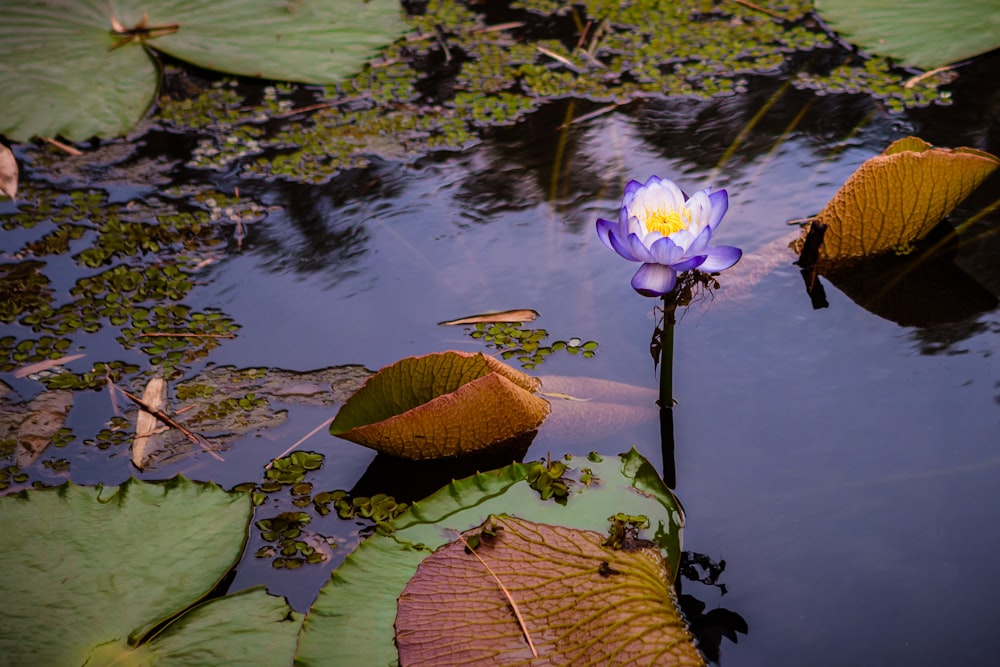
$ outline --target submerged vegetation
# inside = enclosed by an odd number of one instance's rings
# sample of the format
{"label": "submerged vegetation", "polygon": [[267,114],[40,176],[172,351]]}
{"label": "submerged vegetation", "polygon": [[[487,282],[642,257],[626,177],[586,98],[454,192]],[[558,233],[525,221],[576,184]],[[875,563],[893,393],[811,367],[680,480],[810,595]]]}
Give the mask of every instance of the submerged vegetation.
{"label": "submerged vegetation", "polygon": [[550,0],[514,2],[505,10],[495,8],[487,15],[474,6],[449,0],[428,3],[422,14],[411,17],[413,33],[386,49],[369,68],[340,84],[322,89],[305,105],[298,89],[269,87],[260,102],[247,104],[225,80],[190,97],[163,96],[157,118],[170,130],[201,135],[189,165],[220,170],[238,165],[246,177],[273,177],[310,183],[324,182],[345,169],[364,167],[374,159],[410,161],[434,150],[457,150],[471,143],[493,126],[508,126],[555,100],[577,99],[596,112],[665,96],[717,97],[743,92],[750,76],[791,75],[795,86],[818,93],[868,93],[892,110],[948,101],[948,92],[937,87],[950,78],[947,72],[915,80],[883,58],[866,59],[845,52],[815,24],[810,2],[779,2],[758,8],[738,3],[644,1],[624,4],[591,0],[576,6]]}

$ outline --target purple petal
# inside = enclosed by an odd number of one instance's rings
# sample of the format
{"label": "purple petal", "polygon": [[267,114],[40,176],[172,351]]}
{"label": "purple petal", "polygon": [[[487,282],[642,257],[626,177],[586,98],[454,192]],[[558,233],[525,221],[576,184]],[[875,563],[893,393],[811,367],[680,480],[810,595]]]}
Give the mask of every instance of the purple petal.
{"label": "purple petal", "polygon": [[614,249],[609,238],[609,233],[613,230],[617,228],[617,224],[611,221],[600,218],[598,218],[596,226],[598,235],[603,244],[610,249]]}
{"label": "purple petal", "polygon": [[645,233],[645,229],[642,224],[636,216],[630,216],[624,224],[620,228],[620,233],[624,236],[629,234],[644,235]]}
{"label": "purple petal", "polygon": [[685,255],[687,256],[702,255],[707,254],[709,244],[712,238],[712,231],[711,227],[705,227],[698,236],[698,237],[694,239],[686,249]]}
{"label": "purple petal", "polygon": [[651,263],[643,263],[632,279],[631,284],[636,291],[644,296],[661,296],[673,289],[676,283],[676,272],[668,266]]}
{"label": "purple petal", "polygon": [[639,261],[646,262],[655,262],[656,260],[648,248],[636,234],[629,234],[627,238],[627,243],[632,255]]}
{"label": "purple petal", "polygon": [[708,225],[713,231],[718,226],[728,209],[728,194],[725,188],[712,193],[708,197],[711,207],[711,215]]}
{"label": "purple petal", "polygon": [[689,229],[684,229],[669,235],[672,240],[682,251],[682,256],[692,245],[696,238]]}
{"label": "purple petal", "polygon": [[618,219],[619,228],[624,232],[628,227],[628,223],[630,215],[629,208],[628,206],[621,206]]}
{"label": "purple petal", "polygon": [[709,247],[707,259],[698,268],[702,271],[710,273],[721,271],[729,268],[738,262],[742,255],[742,250],[738,248],[729,246],[719,246],[710,248]]}
{"label": "purple petal", "polygon": [[671,268],[678,272],[686,271],[695,268],[700,268],[708,256],[704,254],[690,257],[681,262],[673,264]]}
{"label": "purple petal", "polygon": [[683,257],[684,249],[676,244],[670,237],[662,237],[654,241],[650,246],[650,251],[657,263],[669,266],[674,264]]}
{"label": "purple petal", "polygon": [[625,185],[623,199],[626,197],[633,196],[639,189],[643,187],[642,183],[636,180],[631,180]]}
{"label": "purple petal", "polygon": [[613,228],[609,233],[609,241],[610,239],[612,249],[622,257],[630,261],[643,261],[633,255],[629,247],[627,238],[623,241],[616,231]]}

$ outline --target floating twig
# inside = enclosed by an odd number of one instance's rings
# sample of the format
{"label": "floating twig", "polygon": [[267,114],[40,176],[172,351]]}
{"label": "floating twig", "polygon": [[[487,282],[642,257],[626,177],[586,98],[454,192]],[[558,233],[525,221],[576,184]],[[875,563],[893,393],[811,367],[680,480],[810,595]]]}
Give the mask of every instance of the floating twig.
{"label": "floating twig", "polygon": [[84,153],[74,147],[49,137],[44,136],[40,136],[41,139],[71,155],[76,156],[80,156]]}
{"label": "floating twig", "polygon": [[335,417],[331,417],[317,426],[307,434],[301,438],[287,449],[264,466],[265,471],[272,468],[276,460],[282,458],[287,455],[323,428],[329,426]]}
{"label": "floating twig", "polygon": [[168,426],[175,428],[180,432],[188,439],[199,446],[206,452],[221,462],[225,460],[208,446],[207,441],[202,437],[192,432],[180,424],[164,412],[146,403],[140,398],[125,389],[116,386],[117,390],[142,409],[151,414]]}
{"label": "floating twig", "polygon": [[933,69],[911,78],[904,83],[904,89],[909,89],[911,88],[921,81],[937,74],[954,70],[957,65],[948,65]]}
{"label": "floating twig", "polygon": [[564,56],[544,47],[536,45],[536,50],[545,55],[559,62],[576,73],[581,73],[581,69],[574,64],[574,63]]}
{"label": "floating twig", "polygon": [[516,21],[514,22],[510,22],[493,25],[481,28],[473,29],[469,32],[473,34],[477,34],[500,31],[522,27],[526,25],[526,23],[522,21]]}
{"label": "floating twig", "polygon": [[742,5],[752,10],[766,14],[776,19],[784,21],[787,20],[784,16],[766,8],[755,4],[746,0],[733,0],[738,4]]}

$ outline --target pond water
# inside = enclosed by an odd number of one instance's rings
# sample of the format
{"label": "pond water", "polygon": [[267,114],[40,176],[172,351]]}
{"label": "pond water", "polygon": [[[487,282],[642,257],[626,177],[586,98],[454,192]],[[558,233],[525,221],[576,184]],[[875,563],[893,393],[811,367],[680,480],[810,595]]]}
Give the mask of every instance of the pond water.
{"label": "pond water", "polygon": [[[705,639],[712,635],[711,619],[742,617],[747,630],[720,644],[725,665],[990,664],[994,604],[1000,597],[1000,503],[1000,313],[999,214],[995,209],[963,231],[932,288],[894,291],[897,308],[866,309],[824,277],[828,308],[813,309],[792,255],[780,251],[795,228],[786,223],[816,213],[860,163],[909,133],[940,146],[970,146],[1000,154],[1000,101],[991,76],[1000,62],[995,56],[969,68],[954,86],[954,104],[887,116],[868,96],[818,96],[782,87],[781,79],[753,79],[747,93],[714,101],[650,100],[562,127],[567,115],[580,116],[595,107],[558,102],[464,150],[431,155],[409,166],[384,161],[313,187],[211,174],[217,188],[257,200],[270,210],[196,275],[199,284],[182,301],[196,309],[217,308],[240,325],[239,334],[190,367],[192,376],[207,364],[307,370],[357,363],[373,370],[407,356],[448,349],[487,350],[465,330],[436,323],[489,310],[533,308],[550,341],[598,341],[595,357],[554,352],[531,373],[615,381],[638,389],[622,400],[622,419],[608,423],[546,421],[531,444],[525,459],[637,449],[661,469],[664,463],[655,400],[657,376],[649,351],[656,301],[637,296],[628,284],[635,267],[602,247],[593,229],[597,216],[614,217],[625,181],[658,173],[691,191],[711,185],[729,189],[730,208],[717,242],[744,248],[744,263],[720,276],[721,290],[684,311],[676,329],[674,371],[677,494],[686,507],[685,549],[726,565],[716,587],[682,579],[683,592],[732,615],[705,617]],[[131,474],[157,480],[179,473],[228,486],[261,479],[262,466],[333,413],[336,408],[292,406],[287,422],[233,442],[222,464],[201,453],[137,474],[124,451],[97,452],[80,444],[112,416],[106,392],[87,392],[79,396],[68,422],[78,439],[63,450],[74,482],[118,484]],[[331,517],[317,518],[310,528],[342,540],[330,563],[281,572],[253,554],[263,543],[253,534],[230,591],[263,582],[305,610],[331,571],[358,542],[358,525]],[[375,453],[322,432],[301,447],[325,454],[324,468],[308,478],[320,489],[351,489],[366,475],[366,488],[392,493],[410,480],[397,469],[370,471]],[[142,354],[117,352],[112,329],[77,340],[88,354],[145,363]],[[1000,189],[996,174],[951,216],[959,224],[994,202]],[[0,231],[0,247],[10,254],[38,233]],[[3,377],[25,399],[40,391],[37,382]],[[80,269],[67,262],[55,289],[72,286]],[[291,507],[272,500],[257,510],[260,518]],[[24,336],[23,326],[0,325],[0,335]],[[126,201],[133,195],[125,185],[111,199]],[[754,115],[771,99],[775,104],[753,125]],[[17,210],[3,202],[0,215]]]}

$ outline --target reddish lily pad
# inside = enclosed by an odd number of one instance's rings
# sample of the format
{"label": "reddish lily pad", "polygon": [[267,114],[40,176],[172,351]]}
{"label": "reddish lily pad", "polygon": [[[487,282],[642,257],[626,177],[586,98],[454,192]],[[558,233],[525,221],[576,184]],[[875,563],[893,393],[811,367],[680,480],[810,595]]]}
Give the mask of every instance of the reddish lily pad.
{"label": "reddish lily pad", "polygon": [[332,655],[343,665],[394,665],[398,657],[393,628],[398,598],[425,558],[455,539],[456,533],[484,523],[491,515],[508,514],[535,522],[603,533],[609,529],[609,516],[618,514],[646,518],[649,529],[636,537],[647,537],[664,552],[669,572],[676,572],[679,566],[683,515],[679,504],[653,466],[634,450],[620,456],[564,457],[564,476],[571,479],[566,503],[543,499],[537,481],[532,483],[533,471],[546,464],[516,464],[456,481],[423,500],[412,504],[407,511],[390,522],[392,530],[381,532],[364,541],[331,576],[330,581],[321,590],[304,623],[295,660],[298,667],[321,667],[329,664]]}
{"label": "reddish lily pad", "polygon": [[705,665],[676,603],[668,566],[659,550],[651,546],[624,549],[605,546],[607,534],[498,516],[445,546],[423,561],[399,598],[395,628],[401,666],[444,667],[459,664],[496,665]]}

